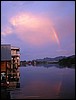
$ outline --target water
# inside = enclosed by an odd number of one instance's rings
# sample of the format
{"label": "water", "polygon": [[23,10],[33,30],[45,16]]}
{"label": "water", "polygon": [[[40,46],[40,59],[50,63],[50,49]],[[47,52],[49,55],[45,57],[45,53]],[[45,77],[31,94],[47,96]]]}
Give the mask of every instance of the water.
{"label": "water", "polygon": [[10,92],[12,100],[13,99],[74,99],[75,97],[75,69],[73,68],[63,67],[58,65],[54,65],[54,64],[52,65],[48,65],[32,66],[22,66],[19,68],[20,72],[20,88],[16,89],[15,90]]}

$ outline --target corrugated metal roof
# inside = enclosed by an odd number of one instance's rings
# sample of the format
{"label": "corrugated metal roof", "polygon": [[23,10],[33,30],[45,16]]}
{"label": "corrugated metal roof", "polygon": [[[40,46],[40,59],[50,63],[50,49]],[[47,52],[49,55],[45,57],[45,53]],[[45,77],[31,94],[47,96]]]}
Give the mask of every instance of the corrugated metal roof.
{"label": "corrugated metal roof", "polygon": [[5,45],[1,45],[1,61],[6,61],[11,60],[11,45],[9,44],[3,44]]}

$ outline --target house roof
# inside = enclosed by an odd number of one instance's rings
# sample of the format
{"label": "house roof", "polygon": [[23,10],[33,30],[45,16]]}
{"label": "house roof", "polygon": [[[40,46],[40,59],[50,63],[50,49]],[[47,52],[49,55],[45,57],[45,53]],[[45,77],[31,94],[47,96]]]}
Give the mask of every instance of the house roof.
{"label": "house roof", "polygon": [[18,50],[19,52],[20,48],[13,46],[11,46],[11,50]]}
{"label": "house roof", "polygon": [[11,60],[11,45],[9,44],[4,44],[2,45],[1,46],[1,61],[6,61]]}

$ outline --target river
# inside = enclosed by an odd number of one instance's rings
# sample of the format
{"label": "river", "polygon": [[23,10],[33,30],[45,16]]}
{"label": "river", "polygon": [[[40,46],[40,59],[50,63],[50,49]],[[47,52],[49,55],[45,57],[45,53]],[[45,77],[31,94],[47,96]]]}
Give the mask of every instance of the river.
{"label": "river", "polygon": [[15,89],[12,91],[10,91],[11,99],[74,99],[75,97],[75,68],[68,68],[67,66],[65,67],[60,66],[56,64],[51,64],[49,65],[45,65],[31,66],[33,65],[27,66],[29,65],[25,66],[21,66],[19,67],[20,75],[20,88]]}

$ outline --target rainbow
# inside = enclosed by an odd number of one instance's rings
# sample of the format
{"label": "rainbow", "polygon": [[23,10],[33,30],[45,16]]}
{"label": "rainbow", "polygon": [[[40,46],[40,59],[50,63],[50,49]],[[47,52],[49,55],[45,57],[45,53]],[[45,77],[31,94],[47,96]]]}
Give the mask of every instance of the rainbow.
{"label": "rainbow", "polygon": [[56,32],[55,30],[56,29],[51,26],[52,31],[56,40],[57,44],[60,46],[60,42]]}

